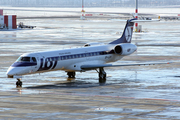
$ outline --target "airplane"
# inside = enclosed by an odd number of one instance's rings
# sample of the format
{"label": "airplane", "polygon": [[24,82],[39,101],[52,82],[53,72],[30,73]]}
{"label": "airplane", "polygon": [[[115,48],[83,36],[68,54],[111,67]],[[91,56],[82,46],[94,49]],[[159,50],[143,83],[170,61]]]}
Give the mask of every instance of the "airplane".
{"label": "airplane", "polygon": [[84,45],[84,47],[80,48],[74,48],[61,50],[49,51],[22,54],[9,68],[6,73],[8,78],[17,78],[16,86],[22,86],[22,82],[21,81],[22,75],[41,73],[51,71],[63,70],[63,71],[67,72],[68,78],[75,78],[75,72],[85,72],[91,70],[96,70],[99,74],[99,82],[101,83],[105,81],[106,79],[106,73],[104,69],[106,67],[132,66],[148,65],[163,64],[170,64],[168,63],[149,63],[127,64],[117,65],[109,64],[110,62],[114,62],[119,60],[126,56],[130,55],[136,51],[137,50],[137,46],[136,45],[131,43],[131,42],[133,31],[134,22],[135,22],[139,21],[135,18],[133,19],[127,20],[122,36],[116,40],[113,41],[107,44],[95,43],[89,43]]}

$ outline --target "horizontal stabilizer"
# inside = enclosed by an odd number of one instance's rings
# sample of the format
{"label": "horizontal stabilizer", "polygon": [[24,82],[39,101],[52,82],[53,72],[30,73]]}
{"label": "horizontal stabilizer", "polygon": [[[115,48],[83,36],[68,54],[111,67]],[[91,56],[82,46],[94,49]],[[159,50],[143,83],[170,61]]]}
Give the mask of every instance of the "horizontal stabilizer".
{"label": "horizontal stabilizer", "polygon": [[156,22],[161,20],[159,19],[155,19],[151,20],[133,20],[130,22]]}
{"label": "horizontal stabilizer", "polygon": [[[132,20],[129,22],[155,22],[160,21],[160,19],[156,19],[148,20],[142,20],[138,19],[136,20]],[[128,20],[115,19],[110,19],[113,21],[119,21],[122,22],[120,21],[124,22]]]}

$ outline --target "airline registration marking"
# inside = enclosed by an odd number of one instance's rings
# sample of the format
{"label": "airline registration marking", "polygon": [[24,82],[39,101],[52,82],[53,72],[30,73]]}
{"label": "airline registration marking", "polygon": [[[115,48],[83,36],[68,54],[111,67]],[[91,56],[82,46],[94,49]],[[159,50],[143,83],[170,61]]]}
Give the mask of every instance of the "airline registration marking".
{"label": "airline registration marking", "polygon": [[110,59],[112,57],[110,56],[105,56],[105,59]]}

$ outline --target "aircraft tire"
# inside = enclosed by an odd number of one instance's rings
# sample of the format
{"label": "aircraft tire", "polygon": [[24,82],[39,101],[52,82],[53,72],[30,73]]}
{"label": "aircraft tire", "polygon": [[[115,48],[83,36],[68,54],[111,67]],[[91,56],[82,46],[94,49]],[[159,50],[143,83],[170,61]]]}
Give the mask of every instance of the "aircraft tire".
{"label": "aircraft tire", "polygon": [[106,83],[106,79],[99,79],[99,83],[104,83],[102,84]]}
{"label": "aircraft tire", "polygon": [[17,88],[18,87],[22,87],[22,81],[18,80],[16,83]]}
{"label": "aircraft tire", "polygon": [[74,72],[67,72],[68,78],[75,78],[76,73]]}
{"label": "aircraft tire", "polygon": [[106,73],[103,68],[100,68],[99,71],[99,80],[106,80]]}
{"label": "aircraft tire", "polygon": [[106,74],[99,73],[99,80],[106,80]]}

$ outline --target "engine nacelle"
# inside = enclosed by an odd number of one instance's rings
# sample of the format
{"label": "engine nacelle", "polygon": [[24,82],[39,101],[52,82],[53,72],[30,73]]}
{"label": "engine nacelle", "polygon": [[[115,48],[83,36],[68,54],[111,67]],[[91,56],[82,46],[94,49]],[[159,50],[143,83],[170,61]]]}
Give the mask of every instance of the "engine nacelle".
{"label": "engine nacelle", "polygon": [[136,51],[137,50],[137,46],[133,44],[129,43],[122,43],[124,44],[120,44],[116,46],[115,45],[114,51],[116,54],[123,55],[129,55]]}

